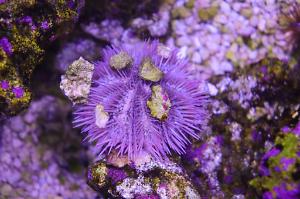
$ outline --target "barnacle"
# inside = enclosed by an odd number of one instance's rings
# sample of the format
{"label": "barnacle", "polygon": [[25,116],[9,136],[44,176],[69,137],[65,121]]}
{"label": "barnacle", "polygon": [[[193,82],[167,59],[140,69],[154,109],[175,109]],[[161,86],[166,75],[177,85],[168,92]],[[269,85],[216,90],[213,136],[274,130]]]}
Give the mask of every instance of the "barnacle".
{"label": "barnacle", "polygon": [[172,150],[180,154],[184,154],[186,145],[190,142],[190,137],[199,138],[199,133],[206,125],[208,116],[207,105],[209,101],[205,91],[201,89],[201,82],[197,80],[189,80],[187,77],[188,73],[186,69],[188,61],[177,58],[177,51],[171,51],[168,57],[160,55],[158,50],[159,43],[155,41],[153,42],[145,42],[129,48],[123,46],[119,47],[105,48],[104,53],[103,60],[95,64],[94,73],[91,90],[88,98],[88,102],[77,106],[75,113],[74,123],[76,127],[82,127],[82,131],[87,133],[87,140],[95,143],[99,155],[107,154],[115,150],[119,156],[127,155],[130,160],[134,160],[142,152],[148,153],[155,158],[165,158]]}

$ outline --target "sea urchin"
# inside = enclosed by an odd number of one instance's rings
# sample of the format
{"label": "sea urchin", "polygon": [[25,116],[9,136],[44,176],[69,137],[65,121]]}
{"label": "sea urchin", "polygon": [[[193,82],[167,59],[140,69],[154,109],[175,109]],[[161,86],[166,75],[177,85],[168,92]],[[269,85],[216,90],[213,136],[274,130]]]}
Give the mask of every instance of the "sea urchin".
{"label": "sea urchin", "polygon": [[203,91],[200,81],[188,79],[189,74],[186,69],[188,61],[178,58],[176,50],[162,53],[161,45],[156,41],[137,44],[131,48],[122,46],[120,47],[110,47],[105,49],[103,55],[103,60],[95,64],[94,72],[91,89],[87,103],[78,106],[75,112],[75,118],[74,122],[76,127],[82,127],[82,131],[87,133],[87,140],[96,144],[98,155],[107,154],[113,150],[117,151],[118,155],[126,155],[131,161],[142,152],[146,152],[155,158],[163,158],[172,151],[183,154],[190,138],[199,138],[199,132],[205,127],[208,118],[207,105],[209,101],[205,91]]}

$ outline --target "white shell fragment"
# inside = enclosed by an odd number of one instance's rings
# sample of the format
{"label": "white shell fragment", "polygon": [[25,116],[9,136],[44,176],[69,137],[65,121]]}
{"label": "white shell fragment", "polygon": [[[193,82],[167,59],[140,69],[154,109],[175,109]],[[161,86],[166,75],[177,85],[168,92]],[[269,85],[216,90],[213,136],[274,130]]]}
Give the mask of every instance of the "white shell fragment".
{"label": "white shell fragment", "polygon": [[109,119],[109,116],[107,112],[105,112],[104,107],[100,104],[98,104],[95,108],[95,124],[100,128],[105,128],[107,123]]}

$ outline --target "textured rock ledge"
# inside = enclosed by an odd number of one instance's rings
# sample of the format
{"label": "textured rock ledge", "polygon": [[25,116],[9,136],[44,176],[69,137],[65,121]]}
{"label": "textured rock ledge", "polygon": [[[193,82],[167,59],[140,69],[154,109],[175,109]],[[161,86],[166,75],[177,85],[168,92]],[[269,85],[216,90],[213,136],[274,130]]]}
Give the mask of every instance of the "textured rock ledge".
{"label": "textured rock ledge", "polygon": [[132,199],[131,198],[143,199],[147,198],[156,199],[162,198],[163,199],[187,198],[192,199],[199,199],[201,198],[182,168],[176,164],[170,161],[162,161],[164,162],[154,161],[149,155],[145,154],[135,162],[130,162],[124,157],[112,157],[113,155],[106,160],[97,162],[88,168],[88,184],[97,191],[103,193],[107,193],[107,196],[118,198]]}

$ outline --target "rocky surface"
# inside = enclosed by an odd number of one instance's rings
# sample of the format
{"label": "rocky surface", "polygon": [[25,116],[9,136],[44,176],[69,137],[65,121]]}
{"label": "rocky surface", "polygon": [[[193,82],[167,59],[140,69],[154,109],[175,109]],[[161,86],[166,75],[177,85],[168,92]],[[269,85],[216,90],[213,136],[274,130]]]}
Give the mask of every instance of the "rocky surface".
{"label": "rocky surface", "polygon": [[[103,5],[91,0],[87,0],[70,40],[55,40],[61,29],[55,29],[57,20],[44,21],[27,13],[12,17],[20,19],[21,25],[14,29],[8,29],[15,34],[9,35],[0,31],[0,95],[4,102],[1,114],[10,112],[16,113],[28,104],[32,95],[24,78],[23,72],[34,67],[43,54],[51,54],[46,59],[52,69],[47,75],[54,76],[49,89],[59,93],[59,78],[71,63],[81,57],[90,62],[101,59],[103,48],[110,44],[116,47],[123,44],[130,48],[136,43],[148,39],[157,39],[164,44],[159,50],[159,54],[167,59],[171,48],[178,48],[178,56],[188,59],[190,75],[188,78],[206,80],[208,84],[206,88],[211,96],[211,119],[209,125],[201,134],[199,140],[193,140],[185,155],[172,157],[169,162],[160,162],[154,161],[146,155],[133,162],[124,157],[119,157],[114,153],[105,159],[95,159],[93,145],[87,148],[85,143],[81,144],[81,138],[76,130],[71,128],[70,104],[55,97],[43,97],[39,100],[35,100],[27,111],[2,123],[0,135],[0,198],[96,198],[97,192],[102,194],[105,198],[185,198],[188,193],[190,198],[229,198],[236,199],[251,198],[278,199],[299,198],[299,151],[300,73],[298,51],[293,51],[295,44],[290,42],[291,32],[285,32],[284,27],[288,22],[283,14],[296,0],[227,1],[215,0],[169,0],[145,1],[139,4],[132,0],[113,1],[103,0]],[[0,0],[0,17],[0,28],[16,23],[7,13],[7,4]],[[45,50],[42,42],[50,38],[59,43],[57,51]],[[33,3],[27,5],[10,3],[12,13],[30,7]],[[106,126],[105,112],[100,107],[98,113],[98,125]],[[76,6],[70,0],[71,10],[77,10]],[[168,113],[162,111],[157,117],[161,118]],[[16,63],[22,63],[16,73]],[[24,60],[21,55],[32,55]],[[156,110],[161,111],[160,100]],[[89,184],[95,191],[86,185],[86,177]],[[42,36],[41,40],[37,40],[39,32]],[[27,34],[20,36],[20,30]],[[43,75],[42,69],[36,75]],[[58,16],[51,15],[50,20]]]}
{"label": "rocky surface", "polygon": [[72,128],[68,122],[68,113],[71,107],[55,97],[50,96],[46,96],[39,100],[32,102],[28,110],[22,114],[11,118],[1,126],[0,159],[0,198],[6,199],[19,198],[35,198],[44,199],[48,198],[63,199],[79,198],[83,199],[90,198],[96,198],[96,193],[86,185],[85,174],[85,166],[88,160],[88,155],[84,149],[80,147],[81,139],[75,132],[71,133]]}
{"label": "rocky surface", "polygon": [[[60,36],[65,35],[72,30],[80,10],[84,5],[84,1],[77,1],[76,4],[73,0],[67,1],[60,1],[56,3],[52,1],[45,1],[41,2],[28,0],[24,1],[15,0],[17,1],[1,1],[0,6],[0,82],[4,81],[10,83],[7,89],[0,87],[0,112],[1,116],[14,115],[18,113],[28,106],[31,99],[31,82],[34,69],[41,63],[45,54],[45,50],[51,42],[55,40]],[[21,90],[22,94],[16,94],[15,88]]]}
{"label": "rocky surface", "polygon": [[105,161],[97,162],[89,168],[88,175],[88,183],[96,190],[114,197],[120,197],[129,199],[132,198],[150,198],[152,199],[161,198],[165,199],[170,198],[170,199],[181,198],[200,199],[199,193],[197,192],[187,176],[182,169],[182,168],[175,163],[170,161],[164,161],[162,162],[153,160],[149,155],[145,154],[139,160],[139,162],[133,162],[130,164],[126,164],[123,157],[118,158],[117,162],[121,161],[125,163],[121,166],[113,162]]}

